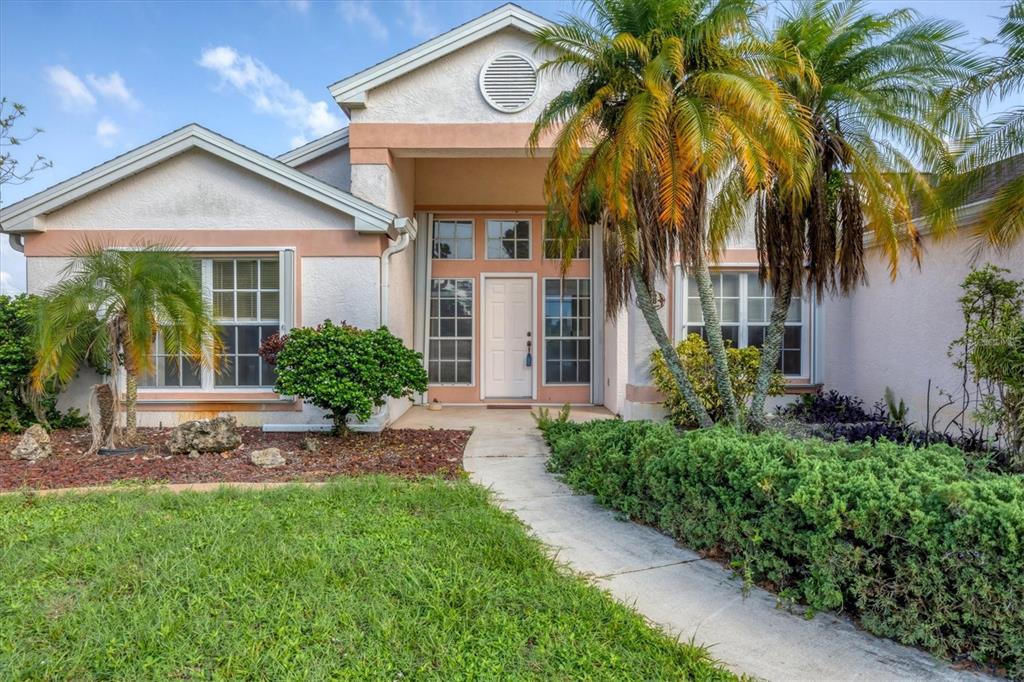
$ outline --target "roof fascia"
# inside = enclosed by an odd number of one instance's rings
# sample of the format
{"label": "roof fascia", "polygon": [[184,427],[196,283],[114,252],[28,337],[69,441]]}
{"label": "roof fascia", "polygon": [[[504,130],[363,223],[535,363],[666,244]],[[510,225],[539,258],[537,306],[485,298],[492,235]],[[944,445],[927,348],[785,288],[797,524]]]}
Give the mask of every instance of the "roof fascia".
{"label": "roof fascia", "polygon": [[279,155],[276,159],[293,167],[304,164],[331,152],[348,146],[349,136],[348,128],[346,127]]}
{"label": "roof fascia", "polygon": [[193,124],[165,136],[1,210],[0,219],[6,232],[15,233],[41,231],[34,223],[33,217],[51,212],[191,149],[198,148],[353,217],[356,231],[386,234],[394,232],[394,214],[325,183],[289,166],[197,125]]}

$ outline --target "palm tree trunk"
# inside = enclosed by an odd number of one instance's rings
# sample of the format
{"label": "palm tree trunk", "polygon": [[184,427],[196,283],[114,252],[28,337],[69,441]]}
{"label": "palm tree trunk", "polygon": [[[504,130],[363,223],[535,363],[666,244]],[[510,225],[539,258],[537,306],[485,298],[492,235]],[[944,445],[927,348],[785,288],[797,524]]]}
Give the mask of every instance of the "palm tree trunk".
{"label": "palm tree trunk", "polygon": [[713,370],[717,389],[722,402],[726,420],[732,425],[740,426],[741,417],[735,398],[729,373],[725,348],[710,275],[706,260],[702,258],[695,268],[694,274],[700,298],[708,347],[712,358]]}
{"label": "palm tree trunk", "polygon": [[761,350],[761,361],[752,397],[748,420],[750,427],[756,431],[762,430],[766,424],[764,408],[772,376],[776,370],[785,333],[785,324],[792,297],[792,283],[784,282],[780,290],[775,293],[773,308],[765,334]]}
{"label": "palm tree trunk", "polygon": [[137,431],[137,378],[134,368],[126,368],[126,439],[131,444],[135,443]]}
{"label": "palm tree trunk", "polygon": [[637,303],[670,371],[675,379],[681,395],[696,418],[701,428],[713,427],[713,422],[704,406],[697,395],[695,390],[679,360],[678,355],[670,341],[655,307],[652,293],[639,268],[634,266],[631,271]]}

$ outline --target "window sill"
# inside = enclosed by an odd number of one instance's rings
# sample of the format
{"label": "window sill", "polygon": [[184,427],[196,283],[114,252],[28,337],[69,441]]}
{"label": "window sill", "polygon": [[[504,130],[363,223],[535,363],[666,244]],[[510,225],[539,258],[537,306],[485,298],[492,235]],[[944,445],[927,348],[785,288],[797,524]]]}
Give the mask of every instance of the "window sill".
{"label": "window sill", "polygon": [[271,390],[261,391],[149,391],[139,392],[138,405],[140,411],[195,412],[210,413],[215,416],[217,412],[234,411],[302,411],[302,400],[280,396]]}
{"label": "window sill", "polygon": [[784,389],[784,395],[792,395],[813,394],[819,392],[822,388],[822,384],[812,384],[796,382],[787,384]]}
{"label": "window sill", "polygon": [[293,403],[294,399],[280,396],[272,390],[236,390],[232,391],[216,390],[209,391],[201,390],[154,390],[150,389],[138,391],[138,403],[143,404],[198,403],[208,402],[259,403]]}

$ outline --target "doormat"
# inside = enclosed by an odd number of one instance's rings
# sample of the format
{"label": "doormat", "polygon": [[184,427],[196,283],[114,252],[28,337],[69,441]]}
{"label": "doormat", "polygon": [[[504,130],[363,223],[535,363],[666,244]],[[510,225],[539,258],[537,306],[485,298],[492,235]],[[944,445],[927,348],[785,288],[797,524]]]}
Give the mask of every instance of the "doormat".
{"label": "doormat", "polygon": [[532,409],[533,405],[529,404],[487,404],[486,408],[491,409],[526,410]]}

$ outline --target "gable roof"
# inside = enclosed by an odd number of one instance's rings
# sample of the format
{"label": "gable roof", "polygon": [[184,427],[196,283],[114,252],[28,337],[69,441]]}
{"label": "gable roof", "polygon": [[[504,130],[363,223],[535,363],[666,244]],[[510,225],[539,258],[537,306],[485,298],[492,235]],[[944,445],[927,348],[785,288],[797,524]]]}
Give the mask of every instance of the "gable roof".
{"label": "gable roof", "polygon": [[349,134],[347,127],[328,134],[322,137],[288,151],[276,157],[277,160],[294,167],[306,163],[337,149],[341,149],[348,146]]}
{"label": "gable roof", "polygon": [[357,232],[397,234],[394,224],[396,216],[388,211],[293,168],[288,165],[196,124],[190,124],[0,210],[0,226],[4,232],[17,233],[42,231],[34,223],[35,216],[47,214],[189,150],[200,149],[352,217]]}
{"label": "gable roof", "polygon": [[531,34],[540,29],[551,25],[551,21],[511,3],[508,3],[439,36],[335,83],[329,87],[330,94],[344,110],[365,107],[367,92],[465,46],[506,28],[512,27]]}

